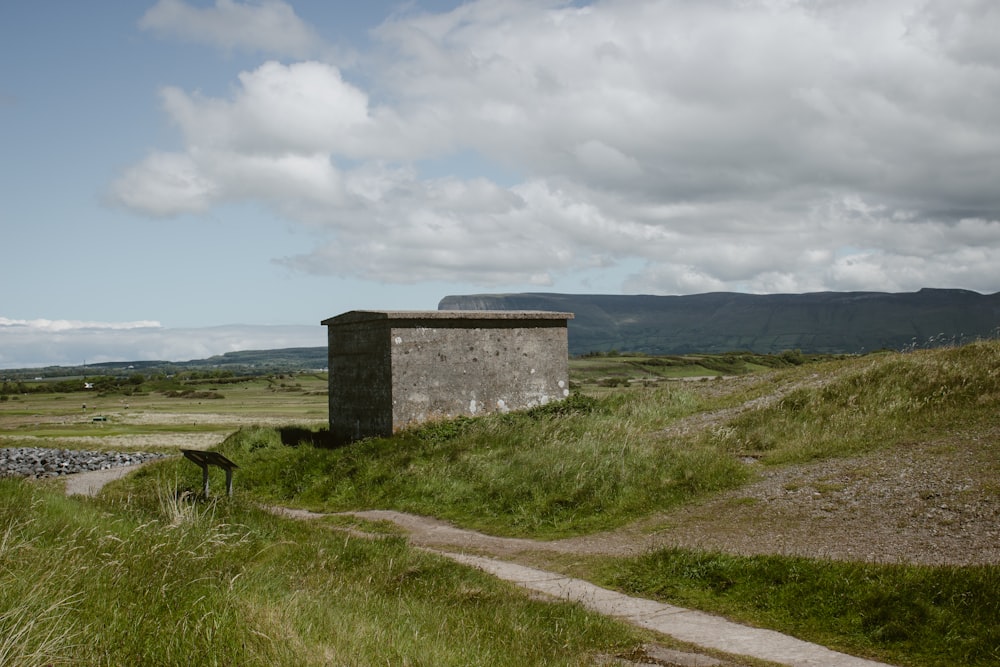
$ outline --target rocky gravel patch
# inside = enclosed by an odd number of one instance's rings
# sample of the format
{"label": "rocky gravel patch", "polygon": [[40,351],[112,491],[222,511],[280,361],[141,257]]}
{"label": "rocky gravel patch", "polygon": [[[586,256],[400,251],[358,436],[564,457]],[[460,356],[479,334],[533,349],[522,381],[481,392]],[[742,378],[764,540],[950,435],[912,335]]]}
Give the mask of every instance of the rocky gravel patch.
{"label": "rocky gravel patch", "polygon": [[744,554],[779,554],[852,561],[962,566],[1000,563],[1000,428],[983,433],[965,433],[922,442],[904,443],[856,457],[760,470],[757,482],[659,515],[633,528],[645,548],[676,546]]}
{"label": "rocky gravel patch", "polygon": [[105,452],[47,448],[21,447],[19,448],[0,448],[0,477],[50,478],[90,471],[106,470],[119,467],[136,465],[170,455],[163,453],[133,452]]}

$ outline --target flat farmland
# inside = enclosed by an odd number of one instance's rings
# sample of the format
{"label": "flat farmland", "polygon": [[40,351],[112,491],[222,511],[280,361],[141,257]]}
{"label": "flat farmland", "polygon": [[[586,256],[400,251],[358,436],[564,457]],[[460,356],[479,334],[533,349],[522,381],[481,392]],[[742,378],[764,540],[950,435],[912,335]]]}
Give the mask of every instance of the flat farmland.
{"label": "flat farmland", "polygon": [[200,380],[163,391],[142,387],[130,393],[82,391],[62,392],[30,392],[10,395],[0,403],[0,447],[41,447],[126,451],[213,447],[238,428],[248,425],[281,425],[322,426],[328,423],[327,375],[322,373],[303,374],[237,379],[228,378],[215,382]]}

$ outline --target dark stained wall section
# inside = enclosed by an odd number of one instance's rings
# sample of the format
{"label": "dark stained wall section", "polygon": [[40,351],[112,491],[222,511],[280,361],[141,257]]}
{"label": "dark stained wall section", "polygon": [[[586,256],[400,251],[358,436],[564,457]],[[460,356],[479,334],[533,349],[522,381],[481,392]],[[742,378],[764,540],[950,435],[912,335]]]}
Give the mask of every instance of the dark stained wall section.
{"label": "dark stained wall section", "polygon": [[348,320],[328,328],[329,407],[330,436],[341,442],[359,439],[368,435],[392,432],[392,413],[391,374],[389,326],[387,321],[374,320],[355,322]]}

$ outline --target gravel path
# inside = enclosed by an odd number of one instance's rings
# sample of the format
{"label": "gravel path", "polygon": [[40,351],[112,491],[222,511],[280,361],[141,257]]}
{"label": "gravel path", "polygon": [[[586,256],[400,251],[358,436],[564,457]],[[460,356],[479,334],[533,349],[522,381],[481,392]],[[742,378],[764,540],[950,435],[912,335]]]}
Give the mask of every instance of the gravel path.
{"label": "gravel path", "polygon": [[137,464],[128,466],[74,474],[66,477],[65,488],[66,495],[77,495],[96,496],[107,483],[121,478],[140,468],[143,464]]}

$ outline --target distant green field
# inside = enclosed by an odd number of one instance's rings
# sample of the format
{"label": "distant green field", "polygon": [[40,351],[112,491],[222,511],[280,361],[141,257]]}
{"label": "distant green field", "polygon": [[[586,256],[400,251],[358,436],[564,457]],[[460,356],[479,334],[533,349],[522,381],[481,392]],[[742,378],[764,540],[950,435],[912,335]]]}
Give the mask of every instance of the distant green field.
{"label": "distant green field", "polygon": [[168,385],[157,379],[104,391],[83,390],[83,379],[70,382],[73,391],[51,391],[57,384],[50,381],[25,383],[26,393],[4,393],[0,402],[0,446],[45,446],[75,448],[95,446],[94,439],[104,440],[118,447],[131,449],[128,437],[134,436],[139,444],[148,446],[150,436],[218,433],[223,436],[248,423],[296,423],[323,424],[328,420],[327,376],[321,372],[246,378],[223,377],[215,380],[202,378],[172,380]]}

